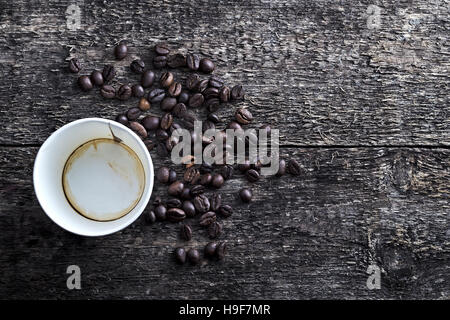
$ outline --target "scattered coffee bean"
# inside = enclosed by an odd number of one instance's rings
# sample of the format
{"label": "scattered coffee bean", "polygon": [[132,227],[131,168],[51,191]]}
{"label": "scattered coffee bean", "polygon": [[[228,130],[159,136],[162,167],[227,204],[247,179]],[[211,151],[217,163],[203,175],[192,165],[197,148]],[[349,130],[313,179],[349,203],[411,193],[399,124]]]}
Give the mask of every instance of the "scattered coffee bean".
{"label": "scattered coffee bean", "polygon": [[151,106],[149,102],[146,98],[142,97],[139,102],[138,107],[141,111],[147,111],[149,110]]}
{"label": "scattered coffee bean", "polygon": [[220,170],[220,174],[222,175],[225,180],[227,180],[231,178],[233,173],[233,166],[228,164],[224,164],[226,165],[221,166]]}
{"label": "scattered coffee bean", "polygon": [[244,108],[240,108],[236,110],[235,115],[236,121],[241,124],[243,124],[245,125],[250,123],[253,119],[253,117],[251,113],[248,109]]}
{"label": "scattered coffee bean", "polygon": [[114,52],[116,59],[120,60],[124,59],[127,55],[128,51],[128,47],[127,46],[124,42],[121,42],[115,47]]}
{"label": "scattered coffee bean", "polygon": [[207,79],[203,79],[205,80],[201,80],[197,81],[196,85],[195,86],[194,91],[199,92],[197,93],[202,93],[204,90],[208,88],[209,82]]}
{"label": "scattered coffee bean", "polygon": [[169,133],[168,135],[167,131],[161,129],[157,129],[155,134],[156,138],[158,141],[163,142],[169,138]]}
{"label": "scattered coffee bean", "polygon": [[139,84],[134,84],[132,87],[132,95],[139,98],[143,97],[145,93],[144,88]]}
{"label": "scattered coffee bean", "polygon": [[145,128],[150,131],[153,131],[159,128],[160,124],[160,118],[156,116],[154,116],[148,115],[142,119],[142,123]]}
{"label": "scattered coffee bean", "polygon": [[168,112],[170,112],[174,108],[177,103],[177,102],[176,98],[172,97],[165,97],[161,102],[160,106],[161,110]]}
{"label": "scattered coffee bean", "polygon": [[227,125],[227,129],[240,130],[242,130],[242,128],[240,124],[234,121],[232,121]]}
{"label": "scattered coffee bean", "polygon": [[181,208],[182,204],[181,200],[180,200],[176,198],[171,198],[166,201],[166,206],[169,208]]}
{"label": "scattered coffee bean", "polygon": [[208,58],[204,58],[200,60],[200,65],[199,67],[202,72],[207,73],[211,73],[215,68],[215,66],[212,60]]}
{"label": "scattered coffee bean", "polygon": [[209,86],[215,88],[219,89],[223,86],[224,82],[222,79],[216,76],[211,76],[209,80]]}
{"label": "scattered coffee bean", "polygon": [[182,207],[183,211],[186,213],[187,217],[194,217],[196,213],[196,210],[194,205],[191,201],[187,200],[183,202]]}
{"label": "scattered coffee bean", "polygon": [[218,174],[214,174],[212,178],[211,185],[215,188],[221,188],[225,181],[222,175],[217,173]]}
{"label": "scattered coffee bean", "polygon": [[142,113],[140,109],[137,107],[132,107],[127,111],[126,115],[129,120],[137,120],[141,114]]}
{"label": "scattered coffee bean", "polygon": [[200,173],[198,169],[194,167],[187,168],[184,174],[184,182],[187,183],[192,184],[196,184],[200,177]]}
{"label": "scattered coffee bean", "polygon": [[219,91],[219,95],[220,101],[225,103],[229,101],[231,96],[231,91],[228,86],[223,86]]}
{"label": "scattered coffee bean", "polygon": [[171,126],[173,122],[173,116],[169,113],[165,113],[162,117],[160,123],[160,125],[161,129],[166,130],[168,130]]}
{"label": "scattered coffee bean", "polygon": [[193,91],[197,87],[197,83],[200,81],[200,77],[196,74],[192,74],[188,76],[186,80],[186,88],[189,90]]}
{"label": "scattered coffee bean", "polygon": [[157,220],[162,221],[166,220],[167,209],[166,208],[164,205],[160,204],[161,205],[156,206],[154,210],[155,215],[157,219]]}
{"label": "scattered coffee bean", "polygon": [[222,242],[218,244],[216,249],[215,256],[220,260],[222,260],[224,257],[227,251],[227,247],[225,242]]}
{"label": "scattered coffee bean", "polygon": [[182,224],[180,228],[180,235],[182,239],[186,241],[190,241],[192,238],[192,228],[187,224]]}
{"label": "scattered coffee bean", "polygon": [[178,102],[181,103],[186,104],[188,101],[190,97],[188,92],[186,91],[182,91],[178,97]]}
{"label": "scattered coffee bean", "polygon": [[231,90],[231,99],[234,100],[242,100],[244,97],[244,91],[242,85],[235,85]]}
{"label": "scattered coffee bean", "polygon": [[169,195],[177,197],[180,196],[182,191],[183,191],[184,185],[181,181],[176,181],[171,184],[170,185],[168,189],[168,193]]}
{"label": "scattered coffee bean", "polygon": [[182,192],[180,196],[181,199],[186,200],[190,200],[191,198],[190,192],[190,188],[186,187],[185,187]]}
{"label": "scattered coffee bean", "polygon": [[168,56],[167,61],[167,65],[171,68],[178,68],[186,66],[186,57],[182,54],[178,53],[173,55]]}
{"label": "scattered coffee bean", "polygon": [[152,151],[154,149],[155,145],[155,144],[152,140],[148,139],[144,140],[143,142],[147,148],[149,150],[147,151]]}
{"label": "scattered coffee bean", "polygon": [[[214,212],[210,211],[201,215],[199,219],[199,224],[204,227],[208,226],[212,223],[216,221],[216,215]],[[197,211],[199,210],[196,207]]]}
{"label": "scattered coffee bean", "polygon": [[176,261],[180,264],[184,264],[186,261],[186,252],[184,248],[176,248],[174,252],[175,253],[175,257]]}
{"label": "scattered coffee bean", "polygon": [[[204,213],[208,211],[210,207],[210,203],[208,198],[205,195],[201,194],[195,197],[193,202],[196,210],[199,213]],[[191,195],[192,193],[192,187],[191,189]]]}
{"label": "scattered coffee bean", "polygon": [[164,56],[168,55],[170,52],[170,50],[167,44],[168,43],[159,43],[155,45],[155,52],[157,55]]}
{"label": "scattered coffee bean", "polygon": [[74,73],[78,73],[82,68],[80,61],[76,58],[71,58],[73,59],[69,60],[69,68],[70,72]]}
{"label": "scattered coffee bean", "polygon": [[207,120],[212,122],[215,123],[219,123],[220,121],[220,120],[217,114],[213,113],[210,113],[209,115],[208,113]]}
{"label": "scattered coffee bean", "polygon": [[83,91],[88,91],[92,89],[93,87],[93,85],[89,77],[85,75],[78,77],[78,83],[80,87]]}
{"label": "scattered coffee bean", "polygon": [[177,82],[173,82],[168,88],[168,93],[171,97],[175,97],[179,96],[182,90],[182,86],[181,84]]}
{"label": "scattered coffee bean", "polygon": [[123,86],[120,86],[117,92],[117,98],[123,101],[127,100],[131,97],[132,91],[130,86],[126,85],[121,85]]}
{"label": "scattered coffee bean", "polygon": [[171,208],[167,210],[167,220],[171,222],[178,222],[183,221],[186,217],[186,215],[184,211],[178,208]]}
{"label": "scattered coffee bean", "polygon": [[218,98],[209,98],[204,104],[204,105],[208,112],[214,112],[218,110],[220,105],[220,102]]}
{"label": "scattered coffee bean", "polygon": [[204,95],[205,100],[208,100],[214,98],[218,98],[218,94],[219,92],[217,88],[211,87],[209,87],[204,90],[203,90],[202,94]]}
{"label": "scattered coffee bean", "polygon": [[247,171],[245,175],[246,175],[247,180],[250,182],[255,182],[259,180],[260,176],[259,172],[258,171],[254,169],[251,169]]}
{"label": "scattered coffee bean", "polygon": [[179,143],[179,138],[176,136],[170,136],[166,141],[166,147],[169,152]]}
{"label": "scattered coffee bean", "polygon": [[156,69],[160,69],[165,67],[167,63],[167,57],[163,55],[158,56],[154,57],[153,61],[153,65]]}
{"label": "scattered coffee bean", "polygon": [[276,176],[281,177],[279,176],[283,176],[286,172],[286,164],[285,159],[284,161],[283,159],[279,161],[279,168],[277,174],[276,172]]}
{"label": "scattered coffee bean", "polygon": [[216,222],[212,222],[208,227],[208,231],[207,232],[210,239],[215,239],[221,235],[222,233],[222,226],[219,222],[215,221]]}
{"label": "scattered coffee bean", "polygon": [[205,246],[204,250],[204,254],[206,257],[213,258],[215,255],[216,249],[218,244],[215,242],[210,242]]}
{"label": "scattered coffee bean", "polygon": [[200,185],[207,186],[211,184],[212,178],[212,174],[210,173],[206,173],[201,176],[199,181]]}
{"label": "scattered coffee bean", "polygon": [[169,152],[167,149],[166,144],[165,142],[158,142],[156,145],[156,152],[159,157],[164,158],[168,156]]}
{"label": "scattered coffee bean", "polygon": [[156,216],[153,210],[148,210],[147,212],[146,210],[145,218],[146,222],[152,224],[156,221]]}
{"label": "scattered coffee bean", "polygon": [[195,198],[196,197],[204,193],[205,191],[205,187],[202,185],[195,185],[190,188],[190,193],[191,197]]}
{"label": "scattered coffee bean", "polygon": [[165,72],[161,75],[160,80],[160,85],[165,88],[171,87],[170,86],[173,82],[174,81],[174,77],[172,73],[170,72]]}
{"label": "scattered coffee bean", "polygon": [[153,104],[160,103],[165,97],[165,91],[162,89],[152,89],[148,94],[147,99]]}
{"label": "scattered coffee bean", "polygon": [[93,70],[90,76],[90,78],[92,83],[96,86],[102,86],[104,82],[103,76],[101,72],[97,70]]}
{"label": "scattered coffee bean", "polygon": [[172,110],[172,113],[177,117],[182,118],[184,114],[187,110],[187,108],[185,104],[183,103],[177,103]]}
{"label": "scattered coffee bean", "polygon": [[193,265],[195,265],[199,263],[200,261],[200,255],[197,249],[195,249],[191,248],[187,253],[187,258],[189,262]]}
{"label": "scattered coffee bean", "polygon": [[118,114],[115,120],[116,121],[126,126],[129,126],[129,122],[127,116],[123,114],[119,114],[119,116]]}
{"label": "scattered coffee bean", "polygon": [[169,168],[164,166],[165,167],[160,167],[156,172],[156,179],[161,183],[168,183],[169,179]]}
{"label": "scattered coffee bean", "polygon": [[192,108],[196,108],[200,107],[203,103],[204,102],[204,98],[202,94],[200,93],[196,93],[190,97],[189,102],[189,106]]}
{"label": "scattered coffee bean", "polygon": [[221,206],[222,202],[222,199],[220,194],[218,193],[214,193],[210,198],[210,210],[217,212]]}
{"label": "scattered coffee bean", "polygon": [[145,128],[138,122],[133,121],[129,123],[130,128],[138,134],[142,139],[146,138],[148,134]]}
{"label": "scattered coffee bean", "polygon": [[198,55],[194,54],[188,54],[186,58],[186,62],[187,66],[191,71],[195,71],[199,69],[200,63],[200,59]]}
{"label": "scattered coffee bean", "polygon": [[247,203],[251,201],[252,199],[252,192],[251,190],[247,188],[244,188],[239,191],[239,196],[242,201]]}
{"label": "scattered coffee bean", "polygon": [[292,175],[296,176],[300,174],[301,172],[301,168],[299,164],[295,159],[292,159],[288,161],[287,166],[287,171]]}
{"label": "scattered coffee bean", "polygon": [[107,99],[111,99],[115,97],[116,93],[115,88],[109,85],[103,85],[101,89],[100,90],[101,95],[105,98]]}
{"label": "scattered coffee bean", "polygon": [[142,60],[138,59],[134,60],[133,60],[130,65],[130,68],[132,72],[139,74],[143,73],[145,68],[145,64]]}
{"label": "scattered coffee bean", "polygon": [[142,74],[141,79],[141,83],[144,88],[147,88],[152,86],[155,78],[155,75],[153,71],[149,70],[145,70]]}
{"label": "scattered coffee bean", "polygon": [[200,172],[203,173],[208,173],[212,172],[213,168],[211,164],[205,162],[204,161],[200,167]]}
{"label": "scattered coffee bean", "polygon": [[233,214],[233,210],[231,206],[226,204],[221,206],[220,207],[218,211],[219,214],[224,217],[228,217],[232,215]]}
{"label": "scattered coffee bean", "polygon": [[156,196],[153,201],[153,206],[157,207],[158,206],[162,204],[163,204],[162,200],[160,196]]}
{"label": "scattered coffee bean", "polygon": [[113,80],[116,74],[116,72],[114,66],[110,65],[105,65],[102,72],[103,77],[105,82],[109,82],[109,81]]}
{"label": "scattered coffee bean", "polygon": [[[177,174],[175,170],[171,169],[169,171],[169,183],[174,183],[177,179]],[[183,187],[182,189],[184,189]]]}

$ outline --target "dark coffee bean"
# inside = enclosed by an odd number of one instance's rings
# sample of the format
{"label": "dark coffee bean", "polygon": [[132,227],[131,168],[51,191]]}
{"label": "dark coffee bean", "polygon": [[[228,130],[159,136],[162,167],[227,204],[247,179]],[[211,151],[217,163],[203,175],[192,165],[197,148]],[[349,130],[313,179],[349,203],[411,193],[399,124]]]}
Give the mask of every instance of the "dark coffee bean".
{"label": "dark coffee bean", "polygon": [[177,82],[174,82],[169,86],[168,90],[168,94],[173,97],[175,97],[179,96],[182,90],[182,86],[181,84]]}
{"label": "dark coffee bean", "polygon": [[217,243],[215,242],[210,242],[205,246],[204,251],[204,255],[207,257],[211,258],[215,256],[216,249],[217,247]]}
{"label": "dark coffee bean", "polygon": [[213,168],[211,164],[205,162],[204,161],[200,167],[200,172],[203,173],[208,173],[212,172]]}
{"label": "dark coffee bean", "polygon": [[215,221],[216,222],[212,222],[208,227],[208,228],[207,232],[210,239],[215,239],[219,237],[222,233],[222,226],[219,222]]}
{"label": "dark coffee bean", "polygon": [[198,55],[194,54],[188,54],[186,58],[186,62],[187,66],[191,71],[195,71],[199,69],[200,63],[200,59]]}
{"label": "dark coffee bean", "polygon": [[259,180],[260,175],[258,171],[254,169],[251,169],[247,171],[245,175],[246,175],[247,180],[251,182],[255,182]]}
{"label": "dark coffee bean", "polygon": [[114,52],[116,59],[121,60],[125,58],[127,56],[128,50],[127,45],[123,42],[121,42],[115,47]]}
{"label": "dark coffee bean", "polygon": [[147,98],[152,104],[161,102],[164,99],[165,95],[165,91],[162,89],[154,89],[150,91],[147,97]]}
{"label": "dark coffee bean", "polygon": [[232,215],[233,214],[233,210],[231,206],[226,204],[224,205],[223,205],[219,208],[218,213],[224,217],[228,217]]}
{"label": "dark coffee bean", "polygon": [[199,181],[200,185],[206,186],[210,185],[210,184],[212,180],[212,174],[210,173],[206,173],[201,176]]}
{"label": "dark coffee bean", "polygon": [[78,73],[82,68],[80,61],[76,58],[72,58],[69,62],[69,71],[73,73]]}
{"label": "dark coffee bean", "polygon": [[211,129],[215,129],[216,128],[214,123],[210,121],[205,121],[204,123],[203,121],[202,127],[202,131],[204,132]]}
{"label": "dark coffee bean", "polygon": [[182,54],[178,53],[173,55],[168,56],[167,61],[167,65],[171,68],[178,68],[186,66],[186,57]]}
{"label": "dark coffee bean", "polygon": [[154,210],[157,220],[162,221],[166,220],[167,209],[166,208],[164,205],[160,204],[161,205],[156,206]]}
{"label": "dark coffee bean", "polygon": [[251,190],[247,188],[244,188],[239,191],[239,196],[242,201],[247,203],[251,201],[252,199],[252,192]]}
{"label": "dark coffee bean", "polygon": [[197,81],[197,82],[194,89],[197,92],[202,93],[206,88],[207,90],[209,82],[206,78],[205,80],[201,80]]}
{"label": "dark coffee bean", "polygon": [[[205,196],[206,195],[201,194],[195,197],[193,202],[195,207],[196,211],[200,213],[204,213],[208,211],[210,207],[209,199]],[[192,193],[192,187],[191,189],[191,195]]]}
{"label": "dark coffee bean", "polygon": [[138,107],[141,111],[148,111],[151,107],[150,103],[149,102],[146,98],[142,97],[139,102]]}
{"label": "dark coffee bean", "polygon": [[159,128],[160,124],[160,118],[156,116],[154,116],[148,115],[142,119],[142,123],[145,128],[150,131],[153,131]]}
{"label": "dark coffee bean", "polygon": [[138,59],[134,60],[133,60],[130,65],[130,68],[132,72],[139,74],[143,73],[145,68],[145,64],[142,60]]}
{"label": "dark coffee bean", "polygon": [[186,215],[184,211],[178,208],[171,208],[167,210],[167,220],[169,220],[171,222],[179,222],[185,219],[186,217]]}
{"label": "dark coffee bean", "polygon": [[169,113],[165,113],[162,117],[160,123],[160,125],[161,129],[166,130],[168,130],[171,126],[173,122],[173,116]]}
{"label": "dark coffee bean", "polygon": [[195,207],[192,201],[187,200],[183,202],[182,207],[182,208],[185,212],[188,217],[194,217],[196,213]]}
{"label": "dark coffee bean", "polygon": [[176,198],[171,198],[166,201],[166,206],[169,208],[181,208],[182,204],[181,200],[180,200]]}
{"label": "dark coffee bean", "polygon": [[169,133],[168,135],[167,131],[161,129],[157,129],[155,134],[156,138],[158,141],[163,142],[169,138]]}
{"label": "dark coffee bean", "polygon": [[158,182],[163,183],[168,183],[169,179],[169,168],[164,166],[162,167],[160,167],[156,172],[156,178]]}
{"label": "dark coffee bean", "polygon": [[165,56],[169,54],[170,52],[170,50],[167,44],[168,43],[159,43],[155,45],[155,53],[158,55]]}
{"label": "dark coffee bean", "polygon": [[182,224],[180,228],[180,235],[182,239],[186,241],[190,241],[192,238],[192,228],[187,224]]}
{"label": "dark coffee bean", "polygon": [[104,82],[103,76],[101,72],[97,70],[93,70],[90,76],[90,78],[92,83],[96,86],[102,86]]}
{"label": "dark coffee bean", "polygon": [[146,138],[148,134],[145,128],[138,122],[133,121],[129,123],[130,129],[131,129],[138,134],[138,136],[142,138],[142,139]]}
{"label": "dark coffee bean", "polygon": [[158,206],[163,204],[162,200],[160,196],[156,196],[153,201],[153,206],[157,207]]}
{"label": "dark coffee bean", "polygon": [[[199,219],[199,223],[200,225],[205,227],[216,221],[216,215],[214,212],[210,211],[201,215]],[[197,210],[198,212],[198,209]]]}
{"label": "dark coffee bean", "polygon": [[185,85],[187,89],[192,91],[195,90],[196,86],[197,86],[197,82],[201,81],[200,80],[200,77],[196,74],[192,74],[187,77]]}
{"label": "dark coffee bean", "polygon": [[120,86],[117,92],[117,98],[123,101],[127,100],[131,97],[132,91],[130,86],[126,85],[121,85],[123,86]]}
{"label": "dark coffee bean", "polygon": [[180,196],[181,199],[186,200],[190,200],[191,198],[190,192],[190,188],[185,187],[182,192]]}
{"label": "dark coffee bean", "polygon": [[243,85],[235,85],[231,90],[231,94],[230,96],[232,100],[242,100],[244,97],[244,90],[242,86]]}
{"label": "dark coffee bean", "polygon": [[203,96],[204,94],[205,100],[208,100],[212,98],[218,98],[218,94],[219,92],[217,88],[212,87],[208,87],[202,92]]}
{"label": "dark coffee bean", "polygon": [[292,159],[288,161],[287,166],[287,171],[292,175],[296,176],[300,174],[301,172],[301,168],[299,164],[295,159]]}
{"label": "dark coffee bean", "polygon": [[113,80],[116,74],[116,70],[115,70],[114,66],[110,65],[105,65],[102,72],[103,77],[105,82],[109,82],[109,81]]}
{"label": "dark coffee bean", "polygon": [[179,141],[178,137],[174,136],[171,136],[166,140],[165,145],[168,151],[171,152],[175,146],[179,143]]}
{"label": "dark coffee bean", "polygon": [[232,165],[224,164],[220,169],[220,173],[226,181],[232,177],[233,171],[233,167]]}
{"label": "dark coffee bean", "polygon": [[214,174],[212,178],[211,185],[215,188],[221,188],[225,181],[222,175],[220,174]]}
{"label": "dark coffee bean", "polygon": [[195,198],[196,197],[204,193],[205,191],[205,189],[203,185],[195,185],[191,187],[190,192],[191,197]]}
{"label": "dark coffee bean", "polygon": [[222,198],[220,194],[216,193],[214,193],[210,198],[210,210],[217,212],[221,206],[222,202]]}
{"label": "dark coffee bean", "polygon": [[145,93],[144,88],[139,84],[134,84],[132,87],[132,95],[139,98],[143,97]]}
{"label": "dark coffee bean", "polygon": [[227,247],[225,242],[222,242],[218,244],[216,249],[215,256],[220,260],[222,260],[224,257],[227,251]]}
{"label": "dark coffee bean", "polygon": [[185,104],[183,103],[177,103],[173,109],[172,110],[172,114],[173,112],[174,116],[181,118],[186,111],[187,113],[187,108]]}
{"label": "dark coffee bean", "polygon": [[101,95],[105,98],[107,99],[111,99],[115,97],[116,93],[115,88],[109,85],[103,85],[101,89],[100,90]]}
{"label": "dark coffee bean", "polygon": [[129,120],[134,120],[138,119],[142,112],[141,111],[138,107],[132,107],[127,111],[126,115]]}
{"label": "dark coffee bean", "polygon": [[279,177],[282,176],[286,173],[286,164],[285,159],[284,161],[283,159],[279,161],[279,168],[277,174],[275,175]]}
{"label": "dark coffee bean", "polygon": [[200,70],[205,73],[210,73],[214,70],[215,66],[212,60],[208,58],[204,58],[200,60]]}
{"label": "dark coffee bean", "polygon": [[180,196],[182,191],[184,187],[184,184],[180,181],[176,181],[171,184],[170,185],[168,189],[168,193],[169,195],[177,197]]}
{"label": "dark coffee bean", "polygon": [[251,113],[248,109],[244,108],[238,108],[235,113],[235,117],[238,123],[243,124],[245,125],[250,123],[253,119],[253,117]]}
{"label": "dark coffee bean", "polygon": [[173,82],[174,81],[174,77],[172,73],[170,72],[165,72],[161,75],[160,80],[160,85],[165,88],[171,87],[170,86]]}
{"label": "dark coffee bean", "polygon": [[230,87],[224,86],[222,87],[221,87],[219,91],[219,95],[220,101],[225,103],[229,101],[230,101],[231,93]]}
{"label": "dark coffee bean", "polygon": [[227,129],[240,130],[242,130],[242,128],[240,124],[234,121],[232,121],[227,125]]}
{"label": "dark coffee bean", "polygon": [[92,89],[93,87],[93,85],[89,77],[85,75],[78,77],[78,83],[80,87],[83,91],[88,91]]}
{"label": "dark coffee bean", "polygon": [[178,102],[181,103],[186,104],[188,101],[190,97],[188,92],[186,91],[182,91],[178,97]]}
{"label": "dark coffee bean", "polygon": [[130,125],[129,124],[128,118],[127,118],[125,114],[120,114],[116,117],[115,121],[120,123],[126,126]]}
{"label": "dark coffee bean", "polygon": [[217,114],[213,113],[209,113],[211,114],[208,114],[207,119],[208,120],[214,123],[219,123],[220,121],[220,120]]}
{"label": "dark coffee bean", "polygon": [[141,83],[144,88],[147,88],[152,86],[155,78],[155,75],[153,71],[149,70],[145,70],[142,75],[141,78]]}
{"label": "dark coffee bean", "polygon": [[187,258],[189,262],[193,265],[195,265],[199,263],[200,261],[200,255],[197,249],[195,249],[191,248],[187,253]]}
{"label": "dark coffee bean", "polygon": [[209,86],[215,88],[219,89],[223,86],[224,82],[222,79],[216,76],[211,76],[209,80]]}
{"label": "dark coffee bean", "polygon": [[153,65],[156,69],[160,69],[165,67],[167,63],[167,57],[163,55],[158,56],[154,57],[153,61]]}
{"label": "dark coffee bean", "polygon": [[143,142],[147,148],[148,151],[152,151],[154,149],[155,145],[155,144],[152,140],[148,139],[144,140]]}
{"label": "dark coffee bean", "polygon": [[161,110],[168,112],[172,110],[175,106],[177,103],[177,102],[176,98],[172,97],[166,97],[161,101],[160,106]]}
{"label": "dark coffee bean", "polygon": [[184,248],[176,248],[174,252],[176,261],[180,264],[184,264],[186,261],[186,252]]}
{"label": "dark coffee bean", "polygon": [[196,184],[198,181],[200,177],[200,173],[198,169],[194,167],[191,167],[187,168],[184,174],[184,182],[187,183],[192,184]]}
{"label": "dark coffee bean", "polygon": [[220,102],[218,98],[211,98],[207,100],[204,105],[208,112],[214,112],[218,110],[220,106]]}
{"label": "dark coffee bean", "polygon": [[238,167],[239,171],[243,172],[244,173],[250,169],[251,167],[250,161],[247,158],[244,163],[238,164]]}
{"label": "dark coffee bean", "polygon": [[192,95],[189,100],[189,106],[192,108],[196,108],[200,107],[203,103],[204,102],[204,98],[202,94],[201,93],[197,93],[193,95]]}
{"label": "dark coffee bean", "polygon": [[168,156],[169,154],[169,152],[166,146],[166,143],[164,142],[158,142],[156,145],[156,152],[158,156],[164,158]]}
{"label": "dark coffee bean", "polygon": [[147,223],[152,224],[155,222],[156,222],[156,216],[153,210],[147,210],[145,215],[145,219]]}
{"label": "dark coffee bean", "polygon": [[169,175],[169,183],[174,183],[177,179],[177,175],[175,170],[171,169],[170,168]]}

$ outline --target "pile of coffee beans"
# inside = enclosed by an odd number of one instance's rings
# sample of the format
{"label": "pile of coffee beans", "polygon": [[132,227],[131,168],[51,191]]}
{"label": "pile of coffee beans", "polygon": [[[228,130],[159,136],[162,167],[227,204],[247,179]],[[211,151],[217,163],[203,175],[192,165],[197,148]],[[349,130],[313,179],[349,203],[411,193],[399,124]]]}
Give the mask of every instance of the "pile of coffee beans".
{"label": "pile of coffee beans", "polygon": [[[137,104],[116,116],[115,120],[133,130],[141,138],[148,149],[161,157],[170,157],[171,150],[180,142],[171,132],[181,127],[191,131],[191,144],[201,141],[204,148],[213,142],[205,136],[199,136],[193,131],[194,121],[198,120],[198,112],[203,108],[206,112],[206,119],[203,123],[203,131],[216,128],[222,121],[216,112],[224,103],[236,103],[245,99],[245,93],[241,84],[229,86],[219,77],[211,74],[216,68],[214,61],[195,53],[184,54],[172,51],[166,43],[159,43],[154,46],[153,68],[149,67],[140,59],[133,60],[129,66],[130,72],[140,75],[140,83],[114,85],[113,80],[117,74],[114,65],[105,65],[101,71],[95,69],[88,75],[79,75],[78,84],[83,91],[89,91],[98,86],[102,98],[126,101],[133,97],[137,98]],[[204,236],[213,241],[206,244],[203,250],[203,257],[212,260],[222,260],[227,252],[227,244],[218,240],[224,232],[222,220],[231,217],[234,211],[231,205],[224,202],[219,190],[232,176],[236,167],[250,183],[255,183],[261,179],[262,162],[251,163],[247,161],[238,165],[201,163],[201,165],[194,164],[194,155],[188,155],[184,162],[185,169],[182,176],[178,176],[174,168],[163,166],[156,170],[155,177],[159,184],[167,185],[167,197],[163,200],[159,195],[154,197],[144,215],[147,222],[152,224],[158,221],[167,221],[180,224],[179,237],[187,243],[194,237],[192,223],[196,223],[205,230]],[[247,107],[237,107],[230,122],[226,125],[226,129],[243,130],[242,126],[252,123],[255,118]],[[177,247],[174,252],[175,260],[181,264],[188,263],[195,265],[203,261],[199,249]],[[288,173],[295,176],[301,174],[302,168],[296,160],[292,159],[287,162],[281,159],[279,163],[278,177]],[[129,53],[127,42],[121,41],[114,49],[114,55],[117,60],[123,60]],[[243,188],[236,194],[242,203],[250,203],[254,197],[251,188]],[[69,61],[69,72],[78,73],[83,69],[81,63],[76,57]],[[188,73],[184,81],[177,80],[171,69],[178,68]],[[225,144],[223,150],[215,150],[225,159],[230,146]],[[147,113],[158,105],[162,112],[163,116]],[[266,124],[260,127],[270,135],[271,127]],[[225,135],[225,130],[220,130],[221,134]]]}

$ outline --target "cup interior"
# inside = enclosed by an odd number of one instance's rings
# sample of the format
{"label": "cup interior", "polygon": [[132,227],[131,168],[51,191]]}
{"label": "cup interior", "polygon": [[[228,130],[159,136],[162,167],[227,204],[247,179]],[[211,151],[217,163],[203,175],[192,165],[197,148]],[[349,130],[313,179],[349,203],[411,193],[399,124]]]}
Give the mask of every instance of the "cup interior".
{"label": "cup interior", "polygon": [[[137,219],[145,208],[150,198],[153,187],[154,177],[154,171],[151,157],[143,142],[133,131],[119,123],[109,120],[97,118],[88,118],[72,122],[55,131],[42,145],[36,157],[34,166],[33,177],[35,192],[41,206],[46,213],[56,224],[73,233],[85,236],[100,236],[110,234],[123,229]],[[117,137],[136,154],[142,164],[145,175],[145,186],[141,198],[130,212],[115,220],[109,221],[97,221],[89,219],[74,210],[67,199],[64,192],[62,180],[64,167],[71,154],[79,147],[89,141],[96,139],[113,139],[113,134]]]}

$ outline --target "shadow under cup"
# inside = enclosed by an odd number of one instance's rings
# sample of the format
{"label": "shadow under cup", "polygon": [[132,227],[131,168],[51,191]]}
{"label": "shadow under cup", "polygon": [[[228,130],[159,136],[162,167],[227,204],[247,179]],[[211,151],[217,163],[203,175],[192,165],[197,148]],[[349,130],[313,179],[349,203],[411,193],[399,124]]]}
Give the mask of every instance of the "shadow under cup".
{"label": "shadow under cup", "polygon": [[[97,118],[88,118],[75,121],[60,128],[49,137],[40,148],[35,160],[33,176],[35,192],[42,208],[53,221],[61,227],[76,234],[87,236],[97,236],[106,235],[121,230],[137,219],[145,208],[150,198],[153,186],[154,173],[152,161],[146,146],[136,134],[126,127],[114,121]],[[75,210],[67,198],[63,185],[63,174],[67,161],[78,148],[93,140],[102,139],[113,140],[114,136],[120,139],[127,149],[132,151],[139,160],[144,173],[144,186],[139,198],[129,212],[114,220],[108,221],[98,221],[87,218]],[[98,181],[93,181],[92,186],[101,185]],[[108,164],[115,162],[112,154]],[[93,198],[95,200],[95,192],[90,192]],[[106,186],[109,183],[105,179]]]}

